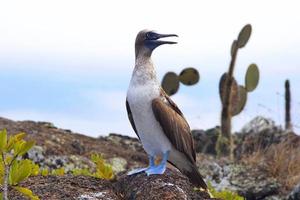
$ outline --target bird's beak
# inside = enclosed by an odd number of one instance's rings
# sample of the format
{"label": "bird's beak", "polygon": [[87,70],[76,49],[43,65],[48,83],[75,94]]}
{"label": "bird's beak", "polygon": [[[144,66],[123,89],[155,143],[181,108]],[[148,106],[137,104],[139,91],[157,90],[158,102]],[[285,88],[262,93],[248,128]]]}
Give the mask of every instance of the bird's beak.
{"label": "bird's beak", "polygon": [[177,42],[171,41],[158,40],[161,38],[172,37],[178,37],[178,35],[174,34],[158,34],[157,32],[156,37],[156,38],[153,42],[158,46],[164,44],[177,44]]}

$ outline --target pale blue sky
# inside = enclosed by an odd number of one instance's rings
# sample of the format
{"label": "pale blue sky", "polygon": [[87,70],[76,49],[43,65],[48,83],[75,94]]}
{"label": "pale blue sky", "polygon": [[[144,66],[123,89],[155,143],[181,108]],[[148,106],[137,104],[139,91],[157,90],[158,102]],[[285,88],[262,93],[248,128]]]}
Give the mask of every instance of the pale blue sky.
{"label": "pale blue sky", "polygon": [[235,72],[238,81],[242,85],[247,66],[253,62],[257,63],[261,71],[261,79],[257,90],[249,94],[245,111],[234,119],[234,129],[239,130],[243,124],[259,114],[272,118],[282,125],[284,118],[283,84],[286,77],[291,80],[293,117],[298,133],[300,124],[300,92],[296,90],[300,83],[300,36],[298,6],[297,1],[252,1],[247,3],[240,1],[164,1],[111,1],[104,3],[100,1],[30,1],[12,1],[0,2],[0,89],[1,94],[0,115],[17,120],[27,120],[50,121],[60,127],[95,136],[112,132],[134,135],[126,116],[125,103],[126,93],[134,63],[134,40],[138,31],[145,28],[154,29],[163,33],[175,33],[179,35],[177,45],[159,47],[155,52],[153,58],[160,79],[169,69],[178,73],[185,67],[193,66],[198,69],[201,75],[200,83],[193,87],[181,87],[178,94],[172,96],[186,116],[192,128],[208,128],[219,124],[220,106],[218,91],[219,77],[227,70],[230,57],[229,51],[232,41],[246,22],[253,25],[253,33],[248,45],[240,51]]}

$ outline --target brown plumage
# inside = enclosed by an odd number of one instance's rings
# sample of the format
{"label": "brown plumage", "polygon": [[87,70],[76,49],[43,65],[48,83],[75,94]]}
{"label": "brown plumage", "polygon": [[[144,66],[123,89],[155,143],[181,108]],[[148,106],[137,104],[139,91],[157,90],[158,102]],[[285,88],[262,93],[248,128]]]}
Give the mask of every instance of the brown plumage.
{"label": "brown plumage", "polygon": [[[178,151],[172,151],[168,160],[171,164],[177,168],[184,174],[188,177],[193,184],[204,189],[207,189],[207,186],[197,168],[196,163],[196,157],[193,138],[191,134],[190,128],[183,114],[178,107],[164,91],[165,90],[161,89],[161,94],[160,98],[157,98],[152,101],[152,109],[156,119],[160,124],[165,134],[168,138],[174,147]],[[129,120],[134,130],[138,137],[139,137],[138,133],[135,126],[130,108],[128,103],[126,100],[126,106]],[[181,160],[181,162],[178,161]]]}
{"label": "brown plumage", "polygon": [[[175,34],[159,34],[153,31],[145,30],[138,33],[135,44],[135,52],[136,56],[135,65],[127,93],[126,106],[129,120],[135,132],[141,141],[145,150],[149,157],[149,167],[135,170],[129,173],[129,175],[145,171],[148,175],[155,174],[163,174],[166,166],[166,160],[186,175],[195,186],[207,189],[206,185],[196,166],[196,157],[193,140],[189,126],[181,111],[165,92],[161,89],[160,84],[157,80],[155,71],[151,56],[153,50],[159,46],[165,44],[175,44],[176,42],[160,40],[160,38],[175,36]],[[160,155],[164,157],[159,165],[154,166],[153,158]]]}

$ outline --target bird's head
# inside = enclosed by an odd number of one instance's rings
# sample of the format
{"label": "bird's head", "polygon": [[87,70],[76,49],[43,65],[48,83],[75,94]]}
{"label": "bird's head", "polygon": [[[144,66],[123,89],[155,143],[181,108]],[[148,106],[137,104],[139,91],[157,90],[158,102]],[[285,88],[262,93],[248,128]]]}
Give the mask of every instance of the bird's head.
{"label": "bird's head", "polygon": [[139,55],[146,56],[150,57],[153,50],[157,47],[164,44],[176,44],[177,42],[170,41],[158,40],[161,38],[170,37],[172,36],[179,37],[175,34],[160,34],[154,31],[146,30],[141,30],[137,35],[135,43],[135,53],[137,58]]}

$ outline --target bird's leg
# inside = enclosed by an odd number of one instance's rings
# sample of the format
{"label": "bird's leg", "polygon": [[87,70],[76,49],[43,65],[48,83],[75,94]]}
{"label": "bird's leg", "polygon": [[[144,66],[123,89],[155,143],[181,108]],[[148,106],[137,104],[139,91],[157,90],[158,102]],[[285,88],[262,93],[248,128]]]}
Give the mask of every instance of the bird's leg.
{"label": "bird's leg", "polygon": [[143,168],[135,169],[127,173],[127,175],[131,175],[140,173],[152,168],[156,166],[155,165],[154,156],[150,156],[149,154],[149,166],[147,168]]}
{"label": "bird's leg", "polygon": [[164,153],[163,156],[162,160],[159,165],[153,167],[146,170],[147,175],[156,174],[163,174],[165,172],[166,168],[167,161],[169,156],[170,151],[168,151]]}

